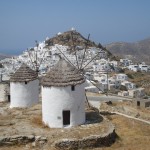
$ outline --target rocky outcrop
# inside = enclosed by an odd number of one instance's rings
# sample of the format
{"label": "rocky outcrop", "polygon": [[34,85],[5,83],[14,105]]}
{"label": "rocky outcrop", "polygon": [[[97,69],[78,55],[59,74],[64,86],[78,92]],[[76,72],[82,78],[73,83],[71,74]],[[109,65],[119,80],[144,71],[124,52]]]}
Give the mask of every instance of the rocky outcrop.
{"label": "rocky outcrop", "polygon": [[106,134],[100,135],[93,135],[80,139],[65,139],[59,140],[54,143],[54,145],[56,149],[67,150],[73,150],[87,148],[100,147],[104,147],[111,146],[111,144],[115,142],[116,136],[115,130],[114,126],[111,126],[109,130]]}
{"label": "rocky outcrop", "polygon": [[38,136],[30,135],[26,136],[22,135],[14,135],[16,136],[4,137],[0,137],[0,146],[10,146],[20,144],[18,145],[26,144],[32,142],[34,142],[36,145],[36,143],[43,144],[46,142],[47,142],[47,138],[46,137]]}

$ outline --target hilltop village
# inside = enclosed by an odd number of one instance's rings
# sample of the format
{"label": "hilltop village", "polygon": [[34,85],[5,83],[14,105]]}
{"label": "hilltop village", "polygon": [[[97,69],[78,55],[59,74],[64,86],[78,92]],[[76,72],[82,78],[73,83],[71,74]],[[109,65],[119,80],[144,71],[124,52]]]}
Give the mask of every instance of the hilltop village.
{"label": "hilltop village", "polygon": [[[148,115],[150,106],[149,91],[143,87],[146,85],[137,83],[133,80],[135,73],[139,75],[143,76],[144,74],[148,76],[150,71],[150,66],[143,62],[136,64],[131,60],[119,58],[117,56],[113,56],[107,49],[100,44],[96,44],[89,40],[90,34],[87,39],[73,28],[70,30],[64,33],[58,32],[54,38],[47,38],[42,42],[36,42],[36,46],[26,49],[21,55],[10,58],[6,58],[0,61],[0,112],[1,116],[0,129],[1,133],[0,146],[20,145],[25,144],[29,149],[35,147],[43,148],[45,146],[51,146],[56,149],[76,149],[100,147],[107,147],[112,145],[116,141],[117,137],[116,129],[111,116],[115,114],[128,117],[150,125],[150,118]],[[10,117],[9,121],[7,120],[8,116]]]}

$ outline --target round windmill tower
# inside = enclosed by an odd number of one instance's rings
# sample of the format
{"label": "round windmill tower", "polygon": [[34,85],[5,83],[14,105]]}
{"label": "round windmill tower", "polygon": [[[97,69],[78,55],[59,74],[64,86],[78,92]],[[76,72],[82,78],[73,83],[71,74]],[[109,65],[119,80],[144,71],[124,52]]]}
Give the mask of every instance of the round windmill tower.
{"label": "round windmill tower", "polygon": [[38,103],[39,91],[39,83],[38,76],[37,72],[34,71],[25,64],[23,63],[21,67],[16,71],[10,79],[10,90],[11,100],[10,107],[29,107],[33,105],[34,104]]}
{"label": "round windmill tower", "polygon": [[65,127],[66,126],[70,126],[68,127],[79,125],[84,123],[85,121],[85,111],[84,107],[85,101],[85,97],[84,84],[85,80],[83,76],[80,74],[79,70],[74,67],[68,62],[65,60],[61,58],[57,64],[55,66],[42,80],[42,114],[43,122],[50,127],[59,128]]}
{"label": "round windmill tower", "polygon": [[[72,50],[75,56],[76,62],[76,64],[73,64],[68,58],[61,50],[59,47],[56,47],[59,52],[55,54],[58,55],[62,57],[53,69],[44,77],[43,78],[41,83],[42,85],[42,119],[44,123],[50,127],[59,128],[65,127],[66,126],[70,126],[68,127],[79,125],[84,123],[85,121],[85,101],[89,104],[86,94],[85,87],[85,83],[84,85],[85,79],[84,73],[86,67],[99,56],[100,52],[97,52],[94,57],[87,61],[85,59],[86,51],[88,47],[89,39],[90,35],[89,35],[87,40],[86,41],[82,59],[79,63],[77,53],[78,51],[74,42],[73,33],[71,32],[72,45],[73,49]],[[46,46],[50,48],[49,44]],[[96,85],[95,86],[100,90]]]}

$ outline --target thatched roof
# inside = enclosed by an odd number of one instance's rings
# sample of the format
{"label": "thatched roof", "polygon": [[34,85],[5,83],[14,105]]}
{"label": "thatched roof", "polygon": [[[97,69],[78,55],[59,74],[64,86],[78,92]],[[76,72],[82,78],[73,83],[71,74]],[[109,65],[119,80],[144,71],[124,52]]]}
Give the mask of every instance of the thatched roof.
{"label": "thatched roof", "polygon": [[25,64],[23,63],[19,69],[11,76],[10,81],[11,82],[23,82],[28,81],[26,82],[31,81],[32,81],[36,79],[37,79],[38,75],[35,71],[30,68]]}
{"label": "thatched roof", "polygon": [[59,61],[51,71],[47,73],[47,75],[42,78],[42,85],[46,87],[57,86],[57,87],[61,86],[65,86],[81,84],[85,81],[84,76],[80,74],[79,70],[78,70],[65,60],[64,59],[60,59]]}

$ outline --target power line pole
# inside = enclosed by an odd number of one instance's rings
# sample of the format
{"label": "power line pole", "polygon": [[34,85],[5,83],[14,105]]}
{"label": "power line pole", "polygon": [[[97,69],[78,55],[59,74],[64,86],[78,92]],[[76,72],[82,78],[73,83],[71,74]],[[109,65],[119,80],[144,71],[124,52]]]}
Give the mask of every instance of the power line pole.
{"label": "power line pole", "polygon": [[106,73],[107,75],[107,90],[106,94],[108,97],[108,92],[109,88],[108,83],[109,85],[108,78],[108,68]]}
{"label": "power line pole", "polygon": [[[108,68],[109,70],[108,66],[110,65],[107,65],[107,73],[106,71],[107,76],[107,91],[106,95],[108,96],[109,85],[108,84],[109,84],[108,79]],[[108,52],[107,54],[107,62],[108,60]]]}
{"label": "power line pole", "polygon": [[35,57],[35,61],[36,71],[38,74],[38,68],[37,59],[37,55],[38,47],[39,45],[37,41],[36,40],[36,45],[37,49],[35,55],[36,59]]}

